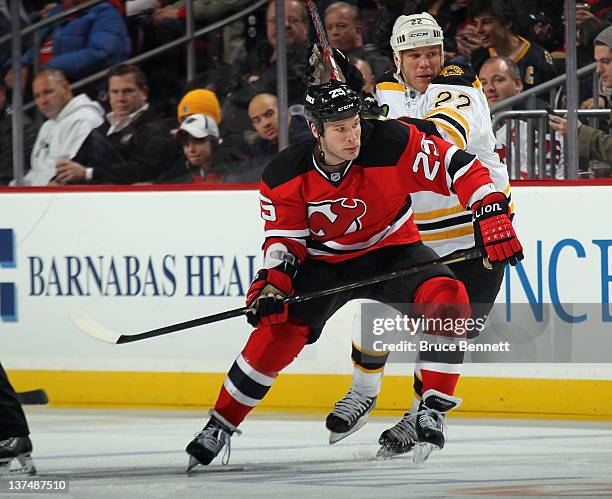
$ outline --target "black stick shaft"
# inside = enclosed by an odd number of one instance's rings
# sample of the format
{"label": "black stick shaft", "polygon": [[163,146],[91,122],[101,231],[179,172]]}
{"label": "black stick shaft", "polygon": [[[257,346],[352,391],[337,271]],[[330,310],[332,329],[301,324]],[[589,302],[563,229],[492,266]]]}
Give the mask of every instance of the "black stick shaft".
{"label": "black stick shaft", "polygon": [[[472,249],[459,252],[452,255],[425,262],[411,267],[373,276],[363,280],[342,284],[337,287],[300,295],[293,295],[285,300],[287,304],[294,304],[353,289],[404,276],[415,273],[433,266],[445,265],[483,256],[481,250]],[[163,327],[134,335],[123,335],[117,340],[117,344],[128,343],[171,333],[220,321],[244,315],[250,309],[246,307],[235,309]]]}

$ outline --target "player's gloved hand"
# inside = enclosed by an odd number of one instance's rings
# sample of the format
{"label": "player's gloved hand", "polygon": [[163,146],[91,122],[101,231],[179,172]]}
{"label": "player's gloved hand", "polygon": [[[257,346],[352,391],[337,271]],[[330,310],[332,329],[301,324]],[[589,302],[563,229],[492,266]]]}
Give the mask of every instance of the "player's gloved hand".
{"label": "player's gloved hand", "polygon": [[254,327],[259,325],[264,326],[286,322],[288,315],[288,305],[284,302],[284,298],[292,292],[292,279],[285,273],[276,269],[260,269],[256,275],[247,293],[246,300],[246,306],[254,310],[247,313],[247,321]]}
{"label": "player's gloved hand", "polygon": [[[316,44],[307,52],[310,54],[304,77],[305,83],[309,85],[320,85],[327,82],[331,79],[331,75],[328,64],[322,51]],[[348,85],[354,91],[359,92],[363,89],[364,81],[361,73],[348,59],[342,52],[336,49],[332,49],[333,57],[341,73],[340,80]]]}
{"label": "player's gloved hand", "polygon": [[386,117],[389,111],[389,107],[387,104],[379,105],[374,96],[370,93],[366,92],[362,92],[361,99],[362,97],[362,104],[361,109],[365,116],[366,117],[371,117],[376,118],[381,117]]}
{"label": "player's gloved hand", "polygon": [[475,245],[482,248],[483,254],[492,265],[509,263],[514,266],[519,261],[523,259],[523,248],[517,237],[509,215],[510,211],[508,201],[505,195],[500,192],[494,192],[486,196],[481,200],[472,205]]}

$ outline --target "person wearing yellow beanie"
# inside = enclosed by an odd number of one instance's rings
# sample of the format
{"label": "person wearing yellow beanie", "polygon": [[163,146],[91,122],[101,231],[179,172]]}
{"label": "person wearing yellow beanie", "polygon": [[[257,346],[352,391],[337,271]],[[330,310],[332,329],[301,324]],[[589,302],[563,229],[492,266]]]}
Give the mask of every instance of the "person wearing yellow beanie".
{"label": "person wearing yellow beanie", "polygon": [[202,114],[212,117],[218,126],[221,121],[221,109],[220,104],[214,92],[206,89],[197,89],[186,93],[179,103],[177,113],[179,125],[186,117],[193,114]]}

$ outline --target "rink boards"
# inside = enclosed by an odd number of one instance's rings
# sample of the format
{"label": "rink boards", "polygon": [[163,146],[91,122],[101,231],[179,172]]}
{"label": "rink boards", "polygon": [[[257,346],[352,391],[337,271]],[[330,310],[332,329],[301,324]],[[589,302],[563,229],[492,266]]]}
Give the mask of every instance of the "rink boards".
{"label": "rink boards", "polygon": [[[128,345],[106,345],[83,335],[67,319],[71,311],[84,310],[110,329],[129,334],[242,306],[248,285],[261,260],[262,225],[258,213],[258,193],[254,190],[206,190],[188,189],[154,190],[144,187],[117,191],[80,189],[70,191],[4,192],[0,196],[0,358],[18,389],[45,388],[53,405],[79,406],[208,407],[214,402],[224,375],[251,331],[241,318]],[[513,196],[517,206],[516,226],[527,256],[521,267],[508,270],[498,301],[502,303],[555,303],[553,310],[564,318],[575,318],[566,303],[592,303],[597,316],[587,318],[608,324],[612,309],[609,305],[612,278],[611,245],[612,185],[556,185],[514,187]],[[466,364],[458,393],[465,398],[462,413],[612,419],[612,364],[600,360],[596,363],[533,362],[520,364]],[[330,320],[319,343],[305,349],[295,363],[280,377],[261,407],[268,410],[325,412],[350,384],[350,335],[355,306],[347,305]],[[377,410],[400,411],[411,401],[411,364],[389,364]]]}

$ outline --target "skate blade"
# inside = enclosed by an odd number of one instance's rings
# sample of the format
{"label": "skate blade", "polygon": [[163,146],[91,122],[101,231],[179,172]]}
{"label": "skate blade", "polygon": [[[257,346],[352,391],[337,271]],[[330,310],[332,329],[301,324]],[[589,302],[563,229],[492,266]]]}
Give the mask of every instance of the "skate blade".
{"label": "skate blade", "polygon": [[[6,461],[0,462],[0,476],[17,475],[35,475],[37,471],[33,461],[30,454],[24,455],[16,456],[16,458]],[[20,465],[17,467],[12,467],[12,462],[16,460]]]}
{"label": "skate blade", "polygon": [[388,459],[404,456],[413,450],[412,446],[409,450],[399,452],[389,448],[383,445],[381,446],[376,455],[376,459]]}
{"label": "skate blade", "polygon": [[348,431],[343,433],[336,433],[330,431],[329,442],[330,445],[334,444],[347,437],[354,433],[364,426],[367,422],[367,416],[356,423],[355,426]]}
{"label": "skate blade", "polygon": [[439,447],[430,443],[423,442],[415,445],[413,456],[413,463],[418,465],[425,463],[431,454],[435,450],[439,450]]}
{"label": "skate blade", "polygon": [[192,456],[190,456],[189,459],[188,466],[186,470],[187,474],[188,473],[193,469],[199,465],[201,464],[197,459]]}

